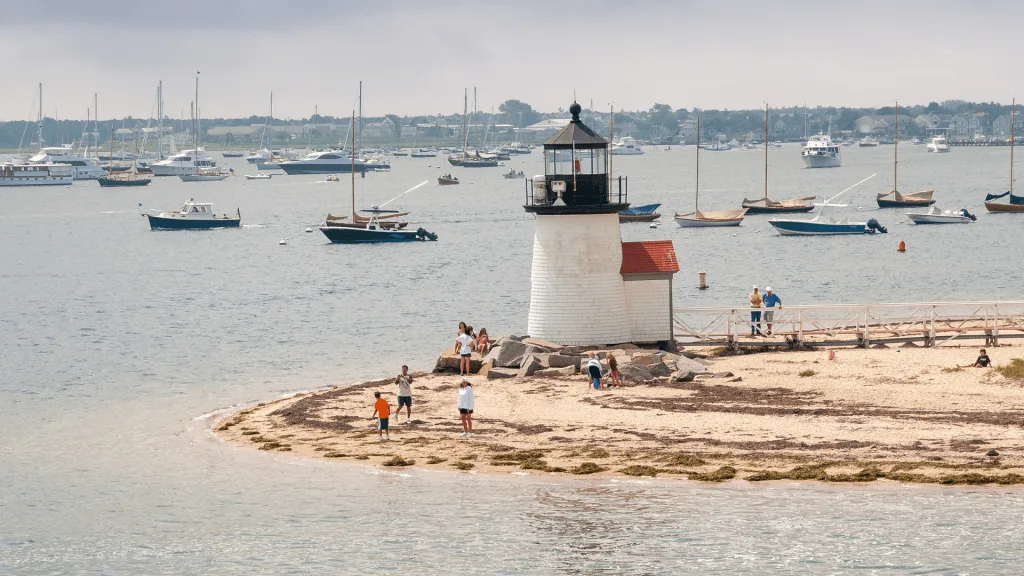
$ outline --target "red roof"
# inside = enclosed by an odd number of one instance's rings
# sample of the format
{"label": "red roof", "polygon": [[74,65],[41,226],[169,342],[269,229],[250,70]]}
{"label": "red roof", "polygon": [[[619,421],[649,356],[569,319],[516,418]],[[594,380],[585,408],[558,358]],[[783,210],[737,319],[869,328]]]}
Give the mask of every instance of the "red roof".
{"label": "red roof", "polygon": [[633,274],[665,273],[675,273],[679,271],[679,267],[672,241],[668,240],[660,241],[630,242],[622,242],[622,248],[623,256],[620,274],[624,275]]}

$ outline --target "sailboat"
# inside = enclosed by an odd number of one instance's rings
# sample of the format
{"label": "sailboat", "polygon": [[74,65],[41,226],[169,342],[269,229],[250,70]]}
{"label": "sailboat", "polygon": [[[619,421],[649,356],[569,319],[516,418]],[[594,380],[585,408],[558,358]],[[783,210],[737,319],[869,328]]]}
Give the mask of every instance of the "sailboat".
{"label": "sailboat", "polygon": [[140,174],[137,167],[138,157],[138,153],[134,154],[133,165],[130,171],[115,172],[113,169],[113,151],[114,133],[113,126],[111,126],[110,133],[110,153],[108,173],[96,179],[101,187],[138,187],[147,185],[153,180],[150,174]]}
{"label": "sailboat", "polygon": [[[987,194],[985,201],[985,206],[988,211],[994,213],[1024,213],[1024,197],[1013,195],[1014,173],[1015,124],[1015,100],[1014,98],[1011,109],[1011,127],[1010,150],[1010,183],[1009,190],[1001,194]],[[1009,201],[1005,203],[993,201],[1007,196]]]}
{"label": "sailboat", "polygon": [[468,89],[464,95],[463,136],[462,156],[451,155],[447,158],[448,162],[454,166],[471,168],[480,167],[495,167],[499,165],[499,160],[491,155],[483,155],[476,151],[471,154],[468,150],[468,126],[467,122],[468,106]]}
{"label": "sailboat", "polygon": [[760,199],[752,200],[744,198],[741,206],[747,210],[747,214],[805,213],[813,210],[814,206],[806,202],[815,200],[815,196],[806,197],[779,201],[771,200],[768,195],[768,162],[769,140],[769,125],[768,104],[765,108],[765,165],[764,196]]}
{"label": "sailboat", "polygon": [[695,196],[695,209],[693,213],[682,214],[676,213],[674,218],[679,227],[714,227],[739,226],[747,209],[701,212],[699,208],[699,185],[700,127],[700,120],[698,116],[697,124],[696,171]]}
{"label": "sailboat", "polygon": [[879,208],[927,207],[935,203],[933,198],[934,190],[928,190],[907,194],[899,193],[897,184],[898,180],[898,116],[899,112],[898,103],[897,101],[895,107],[896,113],[895,119],[894,142],[893,190],[887,193],[877,195],[876,200]]}
{"label": "sailboat", "polygon": [[824,211],[824,207],[846,207],[847,205],[833,203],[838,197],[874,177],[873,174],[830,198],[820,205],[823,209],[813,218],[808,220],[800,219],[769,219],[769,224],[775,228],[781,235],[837,235],[887,233],[887,230],[875,219],[870,219],[866,222],[851,222],[847,216],[837,221],[831,212],[827,214]]}

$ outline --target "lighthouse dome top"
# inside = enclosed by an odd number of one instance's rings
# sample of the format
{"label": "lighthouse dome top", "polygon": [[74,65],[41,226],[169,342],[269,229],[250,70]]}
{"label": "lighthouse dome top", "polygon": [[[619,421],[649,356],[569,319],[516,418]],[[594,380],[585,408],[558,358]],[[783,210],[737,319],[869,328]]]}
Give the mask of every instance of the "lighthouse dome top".
{"label": "lighthouse dome top", "polygon": [[608,142],[583,123],[579,118],[582,108],[578,103],[574,102],[569,108],[572,118],[569,124],[556,134],[543,143],[546,150],[569,149],[574,148],[580,150],[607,148]]}

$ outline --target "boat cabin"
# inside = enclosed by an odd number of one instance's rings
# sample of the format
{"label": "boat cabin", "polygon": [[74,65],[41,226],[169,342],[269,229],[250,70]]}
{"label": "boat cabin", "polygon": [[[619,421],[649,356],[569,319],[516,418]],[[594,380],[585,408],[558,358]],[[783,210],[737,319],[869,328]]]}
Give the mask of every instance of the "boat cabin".
{"label": "boat cabin", "polygon": [[538,214],[589,214],[616,213],[629,207],[623,179],[619,178],[616,189],[612,190],[612,183],[609,175],[610,153],[608,142],[580,121],[581,106],[574,102],[569,109],[572,116],[570,123],[543,144],[545,173],[527,180],[525,210]]}

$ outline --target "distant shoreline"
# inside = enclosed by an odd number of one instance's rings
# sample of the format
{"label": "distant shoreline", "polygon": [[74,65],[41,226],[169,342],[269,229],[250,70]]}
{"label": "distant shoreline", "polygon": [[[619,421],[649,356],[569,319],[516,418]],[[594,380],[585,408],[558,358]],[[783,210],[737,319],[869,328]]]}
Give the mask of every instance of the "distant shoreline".
{"label": "distant shoreline", "polygon": [[[214,425],[215,434],[234,445],[310,458],[353,461],[376,466],[505,473],[526,471],[533,475],[683,478],[707,482],[793,480],[864,483],[884,479],[901,482],[955,485],[1023,485],[1024,477],[1024,383],[1003,377],[991,369],[953,368],[973,361],[974,348],[906,348],[881,350],[839,350],[836,361],[827,361],[826,351],[765,353],[708,360],[709,373],[691,382],[637,384],[614,390],[592,390],[580,375],[488,380],[481,376],[471,376],[476,396],[474,438],[462,438],[455,400],[459,377],[449,374],[420,374],[414,382],[413,425],[391,418],[391,442],[377,442],[372,413],[372,391],[378,391],[397,409],[392,378],[304,393],[257,405],[229,416]],[[1023,349],[1005,346],[988,350],[997,364],[1024,355]]]}

